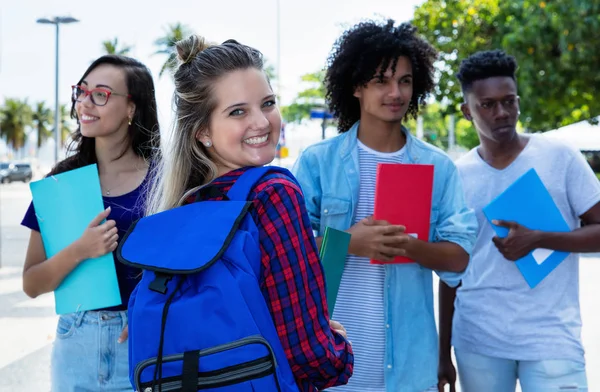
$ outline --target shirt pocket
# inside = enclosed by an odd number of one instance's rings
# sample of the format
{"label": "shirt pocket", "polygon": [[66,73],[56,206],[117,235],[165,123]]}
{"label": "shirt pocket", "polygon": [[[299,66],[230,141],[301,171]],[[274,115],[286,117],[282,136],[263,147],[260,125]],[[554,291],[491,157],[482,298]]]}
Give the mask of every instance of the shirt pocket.
{"label": "shirt pocket", "polygon": [[344,230],[348,229],[347,225],[350,220],[349,217],[351,204],[350,201],[334,197],[330,197],[324,196],[321,205],[321,218],[320,235],[323,235],[326,227],[331,227],[340,230]]}

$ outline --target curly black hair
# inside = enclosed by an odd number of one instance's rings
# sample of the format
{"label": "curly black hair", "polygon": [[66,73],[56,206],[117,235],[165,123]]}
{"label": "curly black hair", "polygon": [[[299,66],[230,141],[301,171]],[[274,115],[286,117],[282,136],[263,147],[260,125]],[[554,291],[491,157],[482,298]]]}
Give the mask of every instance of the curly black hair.
{"label": "curly black hair", "polygon": [[485,79],[492,77],[510,77],[516,81],[516,71],[518,66],[515,58],[507,54],[501,50],[490,50],[477,52],[462,61],[459,70],[456,76],[460,83],[463,93],[467,93],[470,89],[475,81]]}
{"label": "curly black hair", "polygon": [[338,119],[338,129],[340,133],[348,131],[360,117],[360,105],[358,99],[353,95],[356,88],[362,86],[375,77],[377,71],[381,70],[380,78],[390,65],[395,72],[398,57],[405,56],[411,60],[413,75],[413,94],[406,116],[416,118],[420,105],[424,104],[427,97],[434,87],[434,63],[437,58],[437,51],[426,41],[417,34],[417,28],[407,22],[396,26],[394,20],[389,19],[384,22],[366,21],[358,24],[343,33],[334,45],[328,59],[328,67],[325,78],[326,96],[330,110]]}

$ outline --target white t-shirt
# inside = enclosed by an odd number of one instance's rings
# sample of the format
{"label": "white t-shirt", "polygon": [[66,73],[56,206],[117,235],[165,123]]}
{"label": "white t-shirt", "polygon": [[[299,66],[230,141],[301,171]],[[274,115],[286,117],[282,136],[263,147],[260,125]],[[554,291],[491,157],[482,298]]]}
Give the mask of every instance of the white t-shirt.
{"label": "white t-shirt", "polygon": [[[332,318],[344,326],[351,341],[355,358],[353,375],[347,385],[332,388],[331,391],[340,392],[385,392],[384,373],[385,336],[386,336],[384,313],[384,288],[385,270],[383,265],[371,264],[368,258],[349,255],[347,258]],[[374,206],[377,163],[403,163],[404,149],[391,153],[384,153],[373,150],[358,141],[358,148],[360,175],[360,188],[354,224],[373,214]]]}
{"label": "white t-shirt", "polygon": [[511,165],[502,170],[495,169],[483,161],[475,148],[457,162],[457,167],[462,178],[468,206],[476,211],[479,227],[478,236],[467,271],[457,292],[452,337],[453,344],[456,349],[494,357],[516,360],[533,360],[565,359],[584,362],[584,352],[581,341],[581,323],[579,299],[579,254],[571,254],[534,289],[529,287],[514,262],[504,259],[492,242],[495,233],[482,212],[483,208],[527,171],[534,167],[572,231],[580,226],[579,217],[600,201],[600,183],[580,152],[542,135],[532,135],[527,145]]}

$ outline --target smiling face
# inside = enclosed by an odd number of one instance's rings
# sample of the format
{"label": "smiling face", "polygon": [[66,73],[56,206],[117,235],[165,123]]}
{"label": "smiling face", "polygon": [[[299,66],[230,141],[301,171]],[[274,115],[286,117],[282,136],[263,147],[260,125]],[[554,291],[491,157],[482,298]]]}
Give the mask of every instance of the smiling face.
{"label": "smiling face", "polygon": [[211,114],[210,123],[208,129],[199,131],[198,140],[205,145],[210,158],[217,165],[220,175],[232,170],[248,166],[262,166],[271,162],[275,156],[281,128],[281,118],[279,110],[276,105],[275,97],[264,73],[260,70],[254,68],[232,71],[220,78],[213,86],[213,93],[217,103],[216,107]]}
{"label": "smiling face", "polygon": [[[81,135],[92,138],[109,137],[116,135],[124,136],[127,132],[129,119],[133,117],[135,106],[127,97],[128,93],[125,72],[121,69],[104,63],[95,68],[79,83],[82,90],[102,89],[111,92],[105,105],[99,106],[93,103],[91,95],[80,95],[76,103],[75,108],[80,125]],[[96,94],[102,94],[99,90]]]}
{"label": "smiling face", "polygon": [[500,144],[511,140],[517,135],[516,126],[518,121],[520,100],[517,94],[517,88],[515,80],[510,77],[501,76],[497,77],[492,77],[475,81],[466,94],[466,102],[462,106],[463,113],[467,119],[472,121],[476,128],[481,139],[485,139]]}
{"label": "smiling face", "polygon": [[409,58],[402,56],[397,59],[397,63],[394,71],[391,64],[383,74],[383,79],[378,77],[380,70],[377,71],[375,77],[365,85],[357,88],[354,95],[359,99],[361,110],[361,118],[369,116],[381,121],[388,122],[401,122],[408,110],[413,93],[413,87],[412,66]]}

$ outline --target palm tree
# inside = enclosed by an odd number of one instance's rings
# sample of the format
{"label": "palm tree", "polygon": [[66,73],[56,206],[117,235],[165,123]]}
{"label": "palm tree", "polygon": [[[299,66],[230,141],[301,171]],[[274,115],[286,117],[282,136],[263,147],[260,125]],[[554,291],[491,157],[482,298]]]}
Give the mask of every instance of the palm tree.
{"label": "palm tree", "polygon": [[22,101],[17,99],[6,99],[4,105],[0,110],[0,137],[4,138],[9,148],[17,151],[24,146],[26,137],[26,128],[32,125],[32,111],[26,99]]}
{"label": "palm tree", "polygon": [[41,146],[45,140],[52,136],[52,131],[50,127],[53,121],[53,114],[50,108],[46,107],[45,102],[37,102],[35,109],[32,114],[32,120],[37,132],[37,150],[38,156]]}
{"label": "palm tree", "polygon": [[123,47],[119,48],[118,38],[114,38],[112,41],[110,40],[103,41],[102,44],[104,50],[106,54],[111,54],[122,55],[124,56],[129,55],[130,50],[131,52],[132,47],[124,44]]}
{"label": "palm tree", "polygon": [[61,137],[61,141],[62,147],[67,146],[70,137],[73,130],[73,125],[70,114],[70,109],[64,104],[60,106],[60,121]]}
{"label": "palm tree", "polygon": [[177,22],[177,23],[169,25],[165,32],[164,36],[157,39],[154,43],[158,50],[153,54],[158,54],[167,55],[167,59],[161,68],[159,75],[159,79],[165,71],[173,71],[176,66],[176,55],[175,46],[176,42],[185,38],[192,34],[192,30],[187,26]]}

